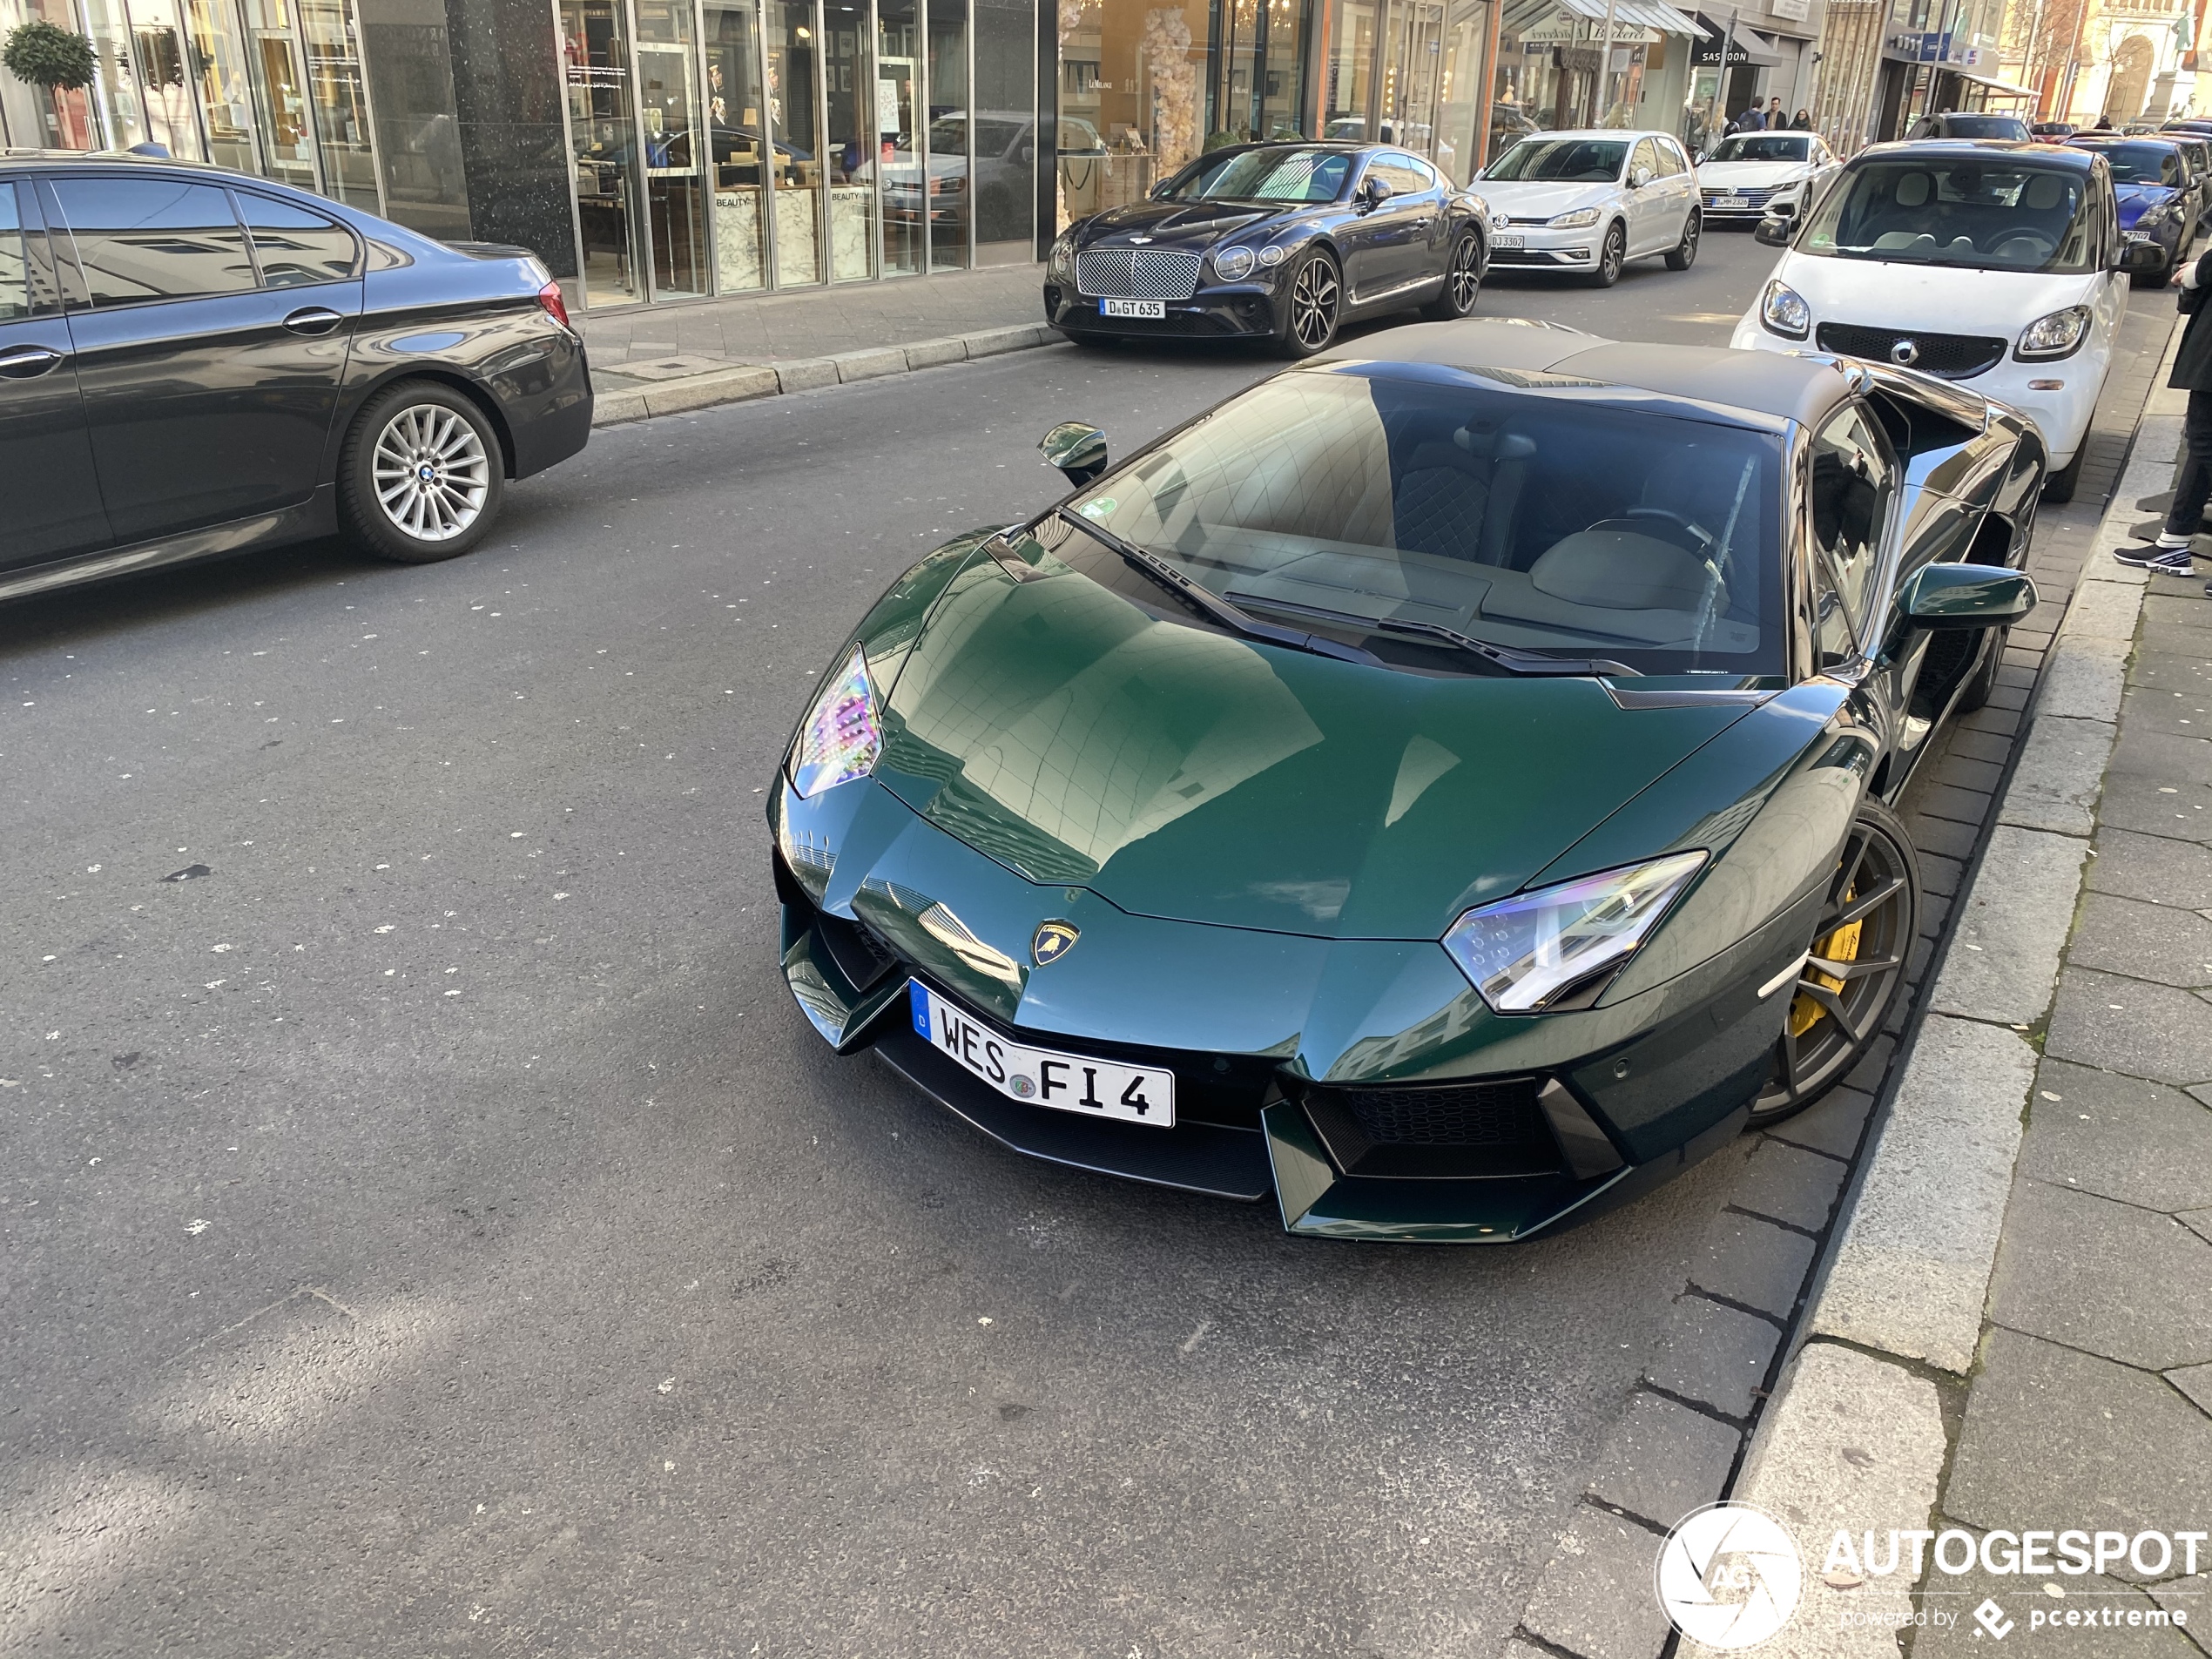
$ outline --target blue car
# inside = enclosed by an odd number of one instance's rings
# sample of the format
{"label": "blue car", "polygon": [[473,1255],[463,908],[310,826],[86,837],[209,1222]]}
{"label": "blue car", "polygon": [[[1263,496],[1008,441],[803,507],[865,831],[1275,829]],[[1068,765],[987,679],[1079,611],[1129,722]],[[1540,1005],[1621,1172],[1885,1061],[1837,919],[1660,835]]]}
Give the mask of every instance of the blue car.
{"label": "blue car", "polygon": [[2160,249],[2161,260],[2155,266],[2135,273],[2137,286],[2161,286],[2187,253],[2206,205],[2202,199],[2205,185],[2180,142],[2156,137],[2127,138],[2081,135],[2067,140],[2069,147],[2087,149],[2107,158],[2116,192],[2120,226],[2125,241],[2151,244]]}

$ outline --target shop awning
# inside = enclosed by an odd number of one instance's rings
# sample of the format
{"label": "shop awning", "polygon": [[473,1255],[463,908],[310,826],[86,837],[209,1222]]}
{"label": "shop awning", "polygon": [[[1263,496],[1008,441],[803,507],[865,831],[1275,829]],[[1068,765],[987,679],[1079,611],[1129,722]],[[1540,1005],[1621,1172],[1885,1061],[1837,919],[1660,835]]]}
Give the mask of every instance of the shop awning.
{"label": "shop awning", "polygon": [[2000,94],[2016,97],[2040,97],[2036,89],[2009,82],[1997,77],[1961,69],[1952,71],[1960,78],[1978,84]]}
{"label": "shop awning", "polygon": [[[1651,29],[1663,34],[1703,38],[1709,32],[1692,18],[1662,0],[1614,0],[1613,13],[1616,24]],[[1606,0],[1556,0],[1559,10],[1602,24],[1608,10]]]}
{"label": "shop awning", "polygon": [[[1747,64],[1757,67],[1781,68],[1784,59],[1771,48],[1771,43],[1739,21],[1734,30],[1729,54],[1730,65]],[[1719,43],[1729,36],[1724,25],[1702,11],[1696,15],[1705,38],[1712,42],[1710,64],[1718,64]]]}

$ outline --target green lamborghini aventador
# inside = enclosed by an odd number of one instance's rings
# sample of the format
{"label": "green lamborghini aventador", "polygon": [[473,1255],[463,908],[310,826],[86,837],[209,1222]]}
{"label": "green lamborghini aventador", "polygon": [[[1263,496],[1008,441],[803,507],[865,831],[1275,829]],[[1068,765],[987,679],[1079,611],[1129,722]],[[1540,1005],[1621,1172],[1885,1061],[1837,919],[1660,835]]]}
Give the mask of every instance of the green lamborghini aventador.
{"label": "green lamborghini aventador", "polygon": [[1743,1128],[1801,1109],[1851,1069],[1888,1016],[1916,931],[1920,880],[1892,802],[1945,718],[1987,697],[2006,627],[2035,603],[2022,563],[2047,457],[2025,420],[1941,380],[1849,360],[1615,343],[1554,327],[1482,321],[1406,327],[1322,355],[1232,398],[1115,467],[1096,428],[1063,425],[1044,446],[1077,488],[1035,522],[954,540],[906,571],[862,621],[800,718],[770,806],[786,977],[801,1010],[840,1055],[871,1049],[927,1094],[1007,1146],[1064,1164],[1250,1201],[1273,1195],[1291,1231],[1345,1238],[1503,1243],[1586,1217],[1682,1170]]}

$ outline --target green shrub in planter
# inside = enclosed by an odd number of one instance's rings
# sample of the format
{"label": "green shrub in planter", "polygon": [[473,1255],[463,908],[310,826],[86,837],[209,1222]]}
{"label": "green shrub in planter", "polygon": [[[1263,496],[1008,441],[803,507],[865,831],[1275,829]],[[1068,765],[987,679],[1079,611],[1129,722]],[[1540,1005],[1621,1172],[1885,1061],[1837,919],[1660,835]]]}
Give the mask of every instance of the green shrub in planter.
{"label": "green shrub in planter", "polygon": [[36,21],[21,24],[9,32],[0,50],[0,61],[18,80],[50,90],[76,90],[90,85],[94,79],[96,63],[92,44],[87,37],[48,22]]}

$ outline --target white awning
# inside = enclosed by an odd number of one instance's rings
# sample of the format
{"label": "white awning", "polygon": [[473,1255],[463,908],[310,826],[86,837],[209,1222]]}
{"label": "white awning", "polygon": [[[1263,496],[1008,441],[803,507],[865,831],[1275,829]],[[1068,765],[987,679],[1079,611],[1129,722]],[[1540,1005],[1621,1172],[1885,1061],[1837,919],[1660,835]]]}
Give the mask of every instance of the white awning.
{"label": "white awning", "polygon": [[[1614,0],[1613,11],[1615,22],[1650,29],[1664,34],[1697,38],[1707,38],[1707,31],[1688,16],[1661,0]],[[1556,0],[1561,10],[1602,24],[1608,10],[1606,0]]]}
{"label": "white awning", "polygon": [[1952,71],[1960,78],[1979,84],[1994,91],[2014,97],[2040,97],[2039,91],[2035,89],[2004,80],[1997,77],[1962,69]]}

